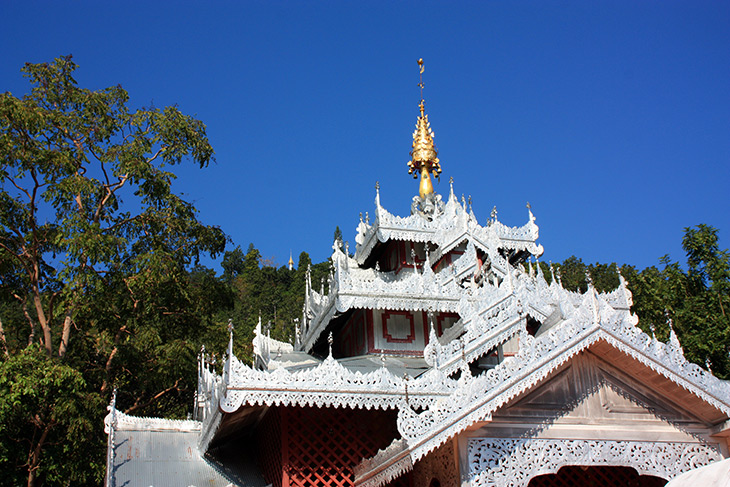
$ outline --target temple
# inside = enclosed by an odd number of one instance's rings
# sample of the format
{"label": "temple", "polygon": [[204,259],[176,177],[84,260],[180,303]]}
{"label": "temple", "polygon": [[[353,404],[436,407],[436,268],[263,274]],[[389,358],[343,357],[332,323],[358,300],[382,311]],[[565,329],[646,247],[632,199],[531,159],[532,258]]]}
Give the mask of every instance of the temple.
{"label": "temple", "polygon": [[684,472],[729,456],[730,385],[686,360],[673,330],[667,344],[642,332],[631,309],[632,297],[623,278],[615,291],[599,294],[590,282],[584,294],[564,290],[556,273],[548,279],[534,262],[543,252],[534,215],[528,204],[525,224],[513,228],[498,221],[496,209],[481,224],[468,201],[455,197],[452,180],[445,198],[434,192],[432,179],[442,172],[422,94],[408,169],[420,182],[408,216],[395,216],[382,207],[377,184],[373,216],[359,217],[354,248],[334,241],[328,282],[312,283],[308,273],[303,315],[291,344],[273,340],[256,325],[253,365],[236,359],[231,340],[221,376],[215,373],[204,350],[199,358],[199,383],[191,421],[131,417],[118,412],[112,402],[105,426],[109,435],[107,485],[293,486],[389,486],[437,487],[615,485],[660,486]]}

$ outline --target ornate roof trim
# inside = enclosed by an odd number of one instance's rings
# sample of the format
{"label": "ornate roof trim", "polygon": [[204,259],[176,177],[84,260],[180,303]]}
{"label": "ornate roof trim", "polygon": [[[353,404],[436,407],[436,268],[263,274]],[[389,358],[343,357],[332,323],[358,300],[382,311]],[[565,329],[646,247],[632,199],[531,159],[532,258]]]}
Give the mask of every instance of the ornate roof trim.
{"label": "ornate roof trim", "polygon": [[708,444],[682,442],[626,441],[545,439],[539,438],[474,438],[469,440],[467,447],[470,469],[464,473],[472,487],[527,485],[532,478],[545,474],[555,473],[565,465],[581,466],[604,465],[633,467],[642,475],[658,476],[666,479],[674,477],[699,465],[705,465],[722,459],[720,451]]}
{"label": "ornate roof trim", "polygon": [[[730,385],[685,359],[678,341],[672,331],[669,343],[663,343],[647,335],[635,326],[636,318],[625,312],[614,312],[599,321],[585,319],[585,311],[591,311],[591,306],[583,306],[581,319],[570,319],[538,338],[524,336],[518,354],[506,360],[493,369],[477,377],[469,376],[459,381],[460,387],[454,394],[434,404],[418,415],[412,408],[400,408],[398,415],[398,429],[407,444],[413,464],[454,436],[480,421],[488,421],[497,409],[542,381],[571,358],[599,341],[603,341],[648,367],[724,413],[730,417]],[[387,482],[385,474],[373,472],[369,487],[380,486]],[[383,454],[380,459],[382,472],[387,471],[398,458],[387,458]],[[588,304],[596,299],[586,292],[585,300]],[[373,465],[370,470],[378,470]]]}
{"label": "ornate roof trim", "polygon": [[[374,456],[368,459],[363,459],[353,470],[355,481],[355,485],[359,487],[379,487],[399,477],[414,468],[408,450],[408,446],[404,439],[394,440],[387,448],[378,451]],[[388,466],[384,469],[381,468],[384,462],[388,462]]]}
{"label": "ornate roof trim", "polygon": [[220,400],[222,412],[231,413],[243,405],[340,407],[390,409],[406,406],[406,399],[412,407],[425,408],[440,398],[446,397],[456,390],[457,383],[435,370],[430,370],[414,379],[407,379],[394,375],[385,366],[369,373],[353,372],[330,356],[317,366],[306,370],[289,371],[283,368],[276,369],[272,372],[253,369],[233,357],[230,376],[224,395]]}
{"label": "ornate roof trim", "polygon": [[[398,423],[399,430],[411,447],[411,454],[416,461],[451,437],[490,415],[494,411],[526,390],[530,389],[571,358],[595,343],[602,340],[645,365],[724,413],[730,417],[730,385],[716,378],[699,367],[686,361],[680,350],[651,338],[633,326],[628,329],[620,322],[602,322],[581,327],[573,321],[562,326],[554,333],[549,333],[536,339],[526,335],[517,355],[484,374],[471,380],[456,394],[445,401],[441,401],[420,414],[416,414],[410,409],[400,409]],[[429,432],[429,425],[448,425],[435,432]]]}
{"label": "ornate roof trim", "polygon": [[520,227],[509,227],[494,219],[485,226],[480,226],[471,212],[464,206],[458,203],[452,193],[442,213],[429,220],[418,214],[403,217],[395,216],[382,207],[376,197],[376,219],[372,225],[361,222],[357,227],[355,260],[359,265],[363,265],[378,241],[396,240],[433,243],[439,248],[437,256],[448,252],[471,235],[487,250],[489,240],[496,242],[498,248],[506,248],[527,251],[536,256],[542,255],[543,247],[535,243],[539,233],[539,228],[535,223],[535,218],[530,210],[528,223]]}
{"label": "ornate roof trim", "polygon": [[128,415],[117,410],[109,412],[104,420],[105,428],[105,433],[109,433],[112,426],[115,430],[152,431],[182,431],[191,432],[200,431],[202,427],[202,422],[193,420],[181,420],[147,417],[140,417]]}
{"label": "ornate roof trim", "polygon": [[345,255],[339,247],[335,246],[332,261],[334,265],[334,272],[330,279],[329,293],[324,295],[311,289],[307,303],[306,318],[300,347],[306,351],[310,350],[329,322],[338,313],[343,313],[351,309],[379,309],[446,312],[456,312],[465,290],[454,279],[460,276],[477,266],[474,252],[466,253],[456,260],[451,272],[447,270],[435,274],[427,264],[422,270],[403,271],[397,275],[393,272],[381,272],[374,269],[360,269],[352,258]]}

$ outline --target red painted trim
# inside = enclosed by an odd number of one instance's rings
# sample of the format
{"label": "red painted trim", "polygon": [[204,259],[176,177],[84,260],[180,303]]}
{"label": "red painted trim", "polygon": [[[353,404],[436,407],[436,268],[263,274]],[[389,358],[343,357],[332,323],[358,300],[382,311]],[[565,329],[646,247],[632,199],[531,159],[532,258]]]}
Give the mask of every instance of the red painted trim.
{"label": "red painted trim", "polygon": [[290,468],[289,449],[288,447],[289,443],[289,436],[288,432],[289,424],[289,413],[288,408],[282,407],[284,408],[280,408],[280,419],[281,441],[281,456],[282,478],[282,487],[289,487],[289,472]]}
{"label": "red painted trim", "polygon": [[427,345],[429,343],[430,329],[430,324],[428,321],[428,316],[426,311],[422,311],[422,318],[424,334],[424,345]]}
{"label": "red painted trim", "polygon": [[457,313],[447,312],[441,312],[436,314],[436,324],[437,332],[439,336],[443,334],[444,330],[443,324],[446,318],[454,318],[457,320],[459,319],[459,315]]}
{"label": "red painted trim", "polygon": [[365,330],[364,310],[357,310],[345,324],[342,329],[339,340],[342,344],[342,349],[347,356],[352,356],[362,354],[367,350],[367,346],[365,336],[366,330]]}
{"label": "red painted trim", "polygon": [[[383,338],[390,343],[413,343],[416,337],[415,332],[414,316],[409,311],[386,311],[381,314],[381,318]],[[388,333],[387,320],[392,315],[399,315],[404,316],[409,320],[410,328],[409,333],[406,338],[394,338]]]}
{"label": "red painted trim", "polygon": [[[408,263],[408,260],[411,256],[410,251],[415,249],[413,242],[408,242],[408,247],[406,250],[406,242],[399,242],[399,252],[402,252],[399,257],[399,265],[395,272],[397,274],[406,269],[413,269],[414,265]],[[423,264],[424,260],[420,259],[416,253],[414,260],[416,264]]]}
{"label": "red painted trim", "polygon": [[374,327],[373,310],[369,308],[366,312],[366,316],[367,324],[366,322],[367,334],[367,345],[368,353],[379,353],[379,350],[375,350],[374,336]]}

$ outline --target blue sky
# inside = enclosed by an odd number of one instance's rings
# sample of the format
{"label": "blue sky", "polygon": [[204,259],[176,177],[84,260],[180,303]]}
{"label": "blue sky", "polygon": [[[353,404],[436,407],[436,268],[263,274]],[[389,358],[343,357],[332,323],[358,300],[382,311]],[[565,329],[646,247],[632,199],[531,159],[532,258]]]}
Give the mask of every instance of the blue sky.
{"label": "blue sky", "polygon": [[404,217],[419,186],[406,169],[419,100],[417,58],[425,59],[425,99],[444,173],[435,191],[448,195],[448,177],[453,177],[456,194],[472,195],[474,211],[482,224],[496,204],[501,222],[517,226],[526,223],[528,200],[540,226],[545,260],[560,261],[573,254],[588,262],[630,263],[640,268],[656,264],[663,254],[684,261],[681,242],[684,227],[704,223],[720,228],[721,248],[730,247],[730,2],[679,1],[369,2],[254,1],[248,2],[0,2],[0,90],[22,95],[30,89],[19,71],[24,62],[49,61],[60,55],[73,54],[80,86],[97,89],[120,84],[131,94],[131,107],[176,105],[205,122],[218,162],[204,171],[191,167],[178,169],[177,188],[195,202],[203,222],[220,226],[244,250],[250,243],[280,264],[304,250],[317,262],[329,257],[335,225],[351,243],[360,212],[373,212],[374,182],[380,181],[382,205]]}

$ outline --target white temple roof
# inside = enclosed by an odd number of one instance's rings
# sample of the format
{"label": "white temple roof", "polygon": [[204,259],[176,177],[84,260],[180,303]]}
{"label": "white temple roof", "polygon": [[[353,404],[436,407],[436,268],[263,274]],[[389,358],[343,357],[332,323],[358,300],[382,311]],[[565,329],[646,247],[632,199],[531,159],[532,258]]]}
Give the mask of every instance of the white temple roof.
{"label": "white temple roof", "polygon": [[496,215],[484,226],[479,225],[471,209],[467,210],[466,203],[460,204],[455,197],[452,186],[448,200],[445,204],[442,212],[437,212],[430,220],[417,213],[404,217],[395,216],[380,205],[379,189],[376,195],[375,221],[371,223],[361,221],[357,228],[355,260],[361,265],[365,262],[377,242],[386,242],[390,240],[398,240],[416,242],[428,242],[438,248],[436,257],[448,252],[465,240],[467,235],[471,235],[485,250],[493,244],[500,248],[526,251],[537,257],[543,253],[543,247],[535,243],[539,230],[532,212],[528,210],[529,216],[528,223],[521,227],[509,227],[496,220]]}
{"label": "white temple roof", "polygon": [[[637,317],[630,312],[632,297],[622,276],[617,290],[599,294],[589,281],[587,293],[567,292],[554,277],[549,285],[540,267],[526,269],[510,262],[501,249],[523,250],[535,254],[543,252],[534,242],[538,232],[532,214],[526,227],[509,230],[494,219],[485,227],[478,226],[472,214],[451,195],[442,212],[430,221],[417,215],[405,218],[393,217],[376,203],[376,223],[360,222],[357,254],[351,258],[335,244],[328,293],[314,291],[308,278],[305,315],[296,347],[269,339],[257,328],[254,344],[259,369],[237,361],[230,347],[223,378],[202,380],[208,387],[198,395],[214,398],[223,415],[248,406],[302,406],[397,409],[399,438],[389,448],[359,465],[356,475],[358,486],[379,487],[409,469],[414,463],[464,430],[489,419],[495,411],[543,381],[578,354],[589,349],[626,358],[662,377],[706,410],[721,423],[730,417],[730,385],[686,360],[674,332],[666,345],[637,328]],[[422,359],[368,356],[334,359],[331,353],[323,362],[307,354],[335,316],[356,308],[457,312],[460,319],[439,338],[432,328]],[[450,266],[434,273],[429,265],[397,273],[361,268],[375,240],[403,239],[435,243],[442,253],[465,242],[464,253]],[[474,376],[468,366],[514,338],[519,342],[517,354]],[[540,324],[533,337],[527,332],[528,319]],[[211,425],[203,431],[214,431],[220,416],[209,413]],[[427,254],[426,261],[432,264],[436,259]]]}

